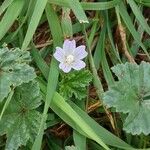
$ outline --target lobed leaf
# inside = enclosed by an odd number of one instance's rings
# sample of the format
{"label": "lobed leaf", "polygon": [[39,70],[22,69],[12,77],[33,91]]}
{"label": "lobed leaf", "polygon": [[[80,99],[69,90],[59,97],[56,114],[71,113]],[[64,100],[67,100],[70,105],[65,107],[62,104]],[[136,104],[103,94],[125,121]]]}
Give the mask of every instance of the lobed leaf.
{"label": "lobed leaf", "polygon": [[86,95],[86,86],[88,86],[90,81],[92,80],[92,76],[90,72],[87,70],[80,70],[82,71],[77,71],[71,72],[71,73],[66,75],[62,80],[59,85],[60,86],[60,90],[59,88],[61,94],[66,98],[72,98],[70,97],[75,96],[75,98],[80,100],[86,97],[87,93]]}
{"label": "lobed leaf", "polygon": [[33,142],[38,130],[41,118],[41,117],[40,113],[35,109],[41,104],[41,99],[39,86],[38,86],[37,82],[33,81],[34,82],[25,83],[20,86],[18,86],[15,90],[14,94],[4,114],[0,123],[0,135],[6,134],[7,136],[6,146],[5,149],[8,150],[16,150],[22,145],[26,145],[28,140],[31,140],[29,141]]}
{"label": "lobed leaf", "polygon": [[150,132],[150,128],[149,123],[150,125],[150,119],[149,115],[150,111],[150,82],[149,78],[150,74],[150,64],[143,61],[140,65],[127,63],[125,64],[119,64],[112,68],[113,72],[115,73],[119,80],[114,85],[110,87],[108,91],[104,93],[104,103],[108,105],[108,107],[115,107],[117,112],[122,112],[127,114],[127,116],[124,122],[124,126],[123,128],[125,131],[130,133],[134,135],[143,133],[147,136]]}
{"label": "lobed leaf", "polygon": [[36,77],[36,75],[33,68],[28,65],[28,64],[30,61],[31,60],[29,52],[25,51],[21,51],[19,48],[13,49],[9,49],[5,47],[5,48],[0,49],[0,92],[0,102],[6,97],[11,90],[11,87],[15,87],[21,85],[22,83],[26,83],[32,80]]}

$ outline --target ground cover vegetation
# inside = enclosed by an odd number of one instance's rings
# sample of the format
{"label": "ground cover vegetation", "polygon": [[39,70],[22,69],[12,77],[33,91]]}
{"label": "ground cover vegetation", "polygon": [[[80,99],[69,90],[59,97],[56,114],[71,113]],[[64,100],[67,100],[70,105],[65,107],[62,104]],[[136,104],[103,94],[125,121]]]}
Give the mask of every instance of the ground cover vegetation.
{"label": "ground cover vegetation", "polygon": [[141,149],[145,150],[150,148],[150,51],[150,1],[148,0],[45,0],[1,0],[0,3],[0,149],[13,150],[108,150],[134,150]]}

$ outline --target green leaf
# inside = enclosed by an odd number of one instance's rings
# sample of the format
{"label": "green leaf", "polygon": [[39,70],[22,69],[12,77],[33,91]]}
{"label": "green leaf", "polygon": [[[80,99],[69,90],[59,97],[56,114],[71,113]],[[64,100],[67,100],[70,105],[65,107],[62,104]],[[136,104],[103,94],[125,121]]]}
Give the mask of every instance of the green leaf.
{"label": "green leaf", "polygon": [[119,11],[122,18],[128,29],[134,38],[134,40],[138,43],[145,53],[150,60],[150,57],[148,52],[147,49],[146,49],[144,44],[141,42],[141,38],[140,35],[136,30],[132,22],[131,17],[130,17],[124,4],[123,1],[122,1],[119,6]]}
{"label": "green leaf", "polygon": [[0,92],[0,102],[6,97],[11,90],[11,86],[15,87],[21,85],[22,83],[26,83],[32,80],[36,77],[36,75],[33,68],[28,65],[28,64],[30,61],[31,60],[29,52],[25,51],[21,51],[21,50],[17,48],[15,49],[10,49],[10,50],[6,47],[1,49],[0,50]]}
{"label": "green leaf", "polygon": [[5,0],[0,7],[0,15],[2,15],[2,14],[7,8],[14,0]]}
{"label": "green leaf", "polygon": [[36,29],[38,25],[44,10],[46,6],[48,0],[43,0],[41,1],[36,1],[35,7],[30,21],[29,24],[25,38],[23,43],[22,46],[21,50],[22,48],[23,50],[26,49],[30,42]]}
{"label": "green leaf", "polygon": [[112,146],[117,147],[121,149],[129,150],[133,150],[133,148],[129,145],[121,140],[121,139],[117,137],[107,130],[100,125],[91,118],[87,113],[82,110],[76,105],[71,101],[69,101],[69,105],[60,95],[61,94],[55,93],[53,100],[50,106],[53,111],[69,125],[75,130],[79,132],[81,134],[95,141],[105,149],[108,150],[109,148],[105,145],[107,144]]}
{"label": "green leaf", "polygon": [[[105,144],[107,144],[111,146],[121,148],[119,149],[131,150],[135,150],[132,147],[123,141],[118,137],[114,135],[110,132],[104,128],[94,120],[84,111],[71,101],[66,101],[64,99],[61,95],[56,92],[51,103],[50,108],[63,120],[75,130],[84,136],[88,137],[100,144],[100,145],[104,147]],[[39,80],[41,90],[43,94],[43,98],[45,99],[46,91],[46,83],[44,83]],[[88,128],[84,128],[88,125],[89,127]],[[92,130],[91,132],[89,129],[90,127]],[[97,134],[95,135],[92,134]],[[67,103],[69,102],[69,104]],[[86,123],[87,125],[85,125]],[[97,138],[98,136],[98,140]],[[81,119],[83,120],[80,120]],[[103,141],[105,142],[102,142]]]}
{"label": "green leaf", "polygon": [[107,92],[105,92],[103,99],[104,99],[104,103],[108,105],[110,107],[115,107],[117,112],[122,112],[126,114],[127,114],[127,116],[124,122],[124,126],[123,128],[125,131],[134,135],[143,133],[147,136],[150,132],[150,116],[149,118],[150,110],[150,98],[149,100],[150,92],[150,82],[149,78],[150,74],[150,64],[143,61],[140,65],[127,63],[123,64],[116,65],[116,66],[112,68],[113,72],[115,73],[119,80],[112,86],[111,86]]}
{"label": "green leaf", "polygon": [[14,0],[8,8],[1,21],[0,22],[0,30],[1,28],[0,33],[0,40],[2,39],[5,34],[6,34],[9,29],[13,24],[15,20],[16,20],[22,9],[24,5],[24,2],[26,1],[18,0]]}
{"label": "green leaf", "polygon": [[66,0],[69,5],[74,13],[75,15],[78,19],[80,23],[89,23],[88,18],[87,18],[85,13],[79,1],[80,0]]}
{"label": "green leaf", "polygon": [[[86,142],[86,137],[81,134],[75,130],[73,130],[73,138],[76,149],[82,150],[86,150],[87,145]],[[84,104],[84,101],[83,102]]]}
{"label": "green leaf", "polygon": [[[56,90],[58,80],[59,72],[58,67],[58,63],[53,57],[51,61],[50,68],[48,78],[48,82],[47,89],[45,105],[44,104],[44,109],[40,126],[39,130],[38,135],[32,147],[32,150],[39,150],[41,149],[42,139],[44,132],[44,126],[47,116],[48,109],[52,99],[53,95]],[[53,40],[53,47],[58,46],[62,44],[62,34],[61,27],[59,21],[59,19],[56,13],[51,5],[47,4],[45,9],[46,13],[46,14],[51,31],[52,36]],[[38,66],[39,68],[39,63]]]}
{"label": "green leaf", "polygon": [[60,86],[60,90],[59,88],[61,95],[62,95],[66,98],[72,98],[70,97],[75,96],[75,98],[80,100],[86,97],[87,93],[86,95],[86,86],[88,86],[90,81],[92,80],[92,76],[90,72],[87,70],[83,70],[79,71],[75,71],[65,75],[61,81],[59,85]]}
{"label": "green leaf", "polygon": [[[104,10],[109,9],[114,7],[120,3],[120,0],[112,0],[108,2],[95,2],[97,3],[93,2],[81,2],[81,5],[84,10]],[[68,0],[62,0],[64,1],[60,0],[48,0],[49,3],[59,5],[64,7],[68,7],[71,8],[70,4],[69,6]]]}
{"label": "green leaf", "polygon": [[31,82],[23,84],[15,89],[14,95],[13,96],[4,114],[0,123],[0,135],[6,134],[7,136],[6,146],[5,149],[8,150],[17,150],[19,146],[23,145],[27,145],[26,144],[29,139],[32,143],[38,131],[38,130],[41,118],[41,116],[39,112],[35,109],[41,104],[41,97],[39,94],[40,90],[38,85],[37,82],[33,81],[35,82]]}
{"label": "green leaf", "polygon": [[150,35],[150,29],[149,25],[148,25],[146,20],[142,14],[140,9],[138,7],[134,0],[127,0],[127,1],[129,4],[133,12],[137,19],[140,23],[144,30]]}
{"label": "green leaf", "polygon": [[63,7],[62,10],[62,15],[61,24],[63,32],[64,37],[68,38],[66,37],[72,37],[73,33],[72,26],[72,22],[70,16],[70,9],[65,7]]}

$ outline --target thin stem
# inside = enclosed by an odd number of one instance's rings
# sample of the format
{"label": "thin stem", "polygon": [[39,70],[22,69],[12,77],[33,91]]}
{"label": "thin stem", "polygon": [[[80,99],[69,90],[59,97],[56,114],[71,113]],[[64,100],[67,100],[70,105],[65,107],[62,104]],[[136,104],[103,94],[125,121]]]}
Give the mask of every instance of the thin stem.
{"label": "thin stem", "polygon": [[[93,77],[93,82],[96,89],[97,94],[100,100],[102,100],[102,97],[104,96],[102,96],[104,92],[102,84],[97,73],[97,72],[93,59],[91,52],[91,50],[88,38],[85,27],[84,23],[83,25],[83,29],[84,33],[87,46],[88,53],[89,59],[90,67],[92,71]],[[115,127],[113,118],[111,114],[103,104],[103,107],[109,119],[113,129],[114,129],[114,131],[116,130]]]}

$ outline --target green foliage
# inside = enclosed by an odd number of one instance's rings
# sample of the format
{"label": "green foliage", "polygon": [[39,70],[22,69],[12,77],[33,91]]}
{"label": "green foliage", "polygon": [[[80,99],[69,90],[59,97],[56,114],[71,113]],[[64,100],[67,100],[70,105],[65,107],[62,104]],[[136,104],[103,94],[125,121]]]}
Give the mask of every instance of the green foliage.
{"label": "green foliage", "polygon": [[18,86],[15,90],[14,94],[0,122],[0,135],[6,134],[7,136],[6,146],[6,150],[17,150],[19,146],[24,145],[26,145],[28,140],[31,140],[29,141],[33,142],[38,130],[41,118],[41,116],[39,112],[35,109],[41,104],[41,97],[39,94],[40,90],[38,85],[37,82],[33,81],[34,82],[25,83],[20,86]]}
{"label": "green foliage", "polygon": [[117,112],[122,112],[126,114],[128,114],[124,122],[124,127],[123,127],[125,131],[130,133],[134,135],[143,133],[147,136],[150,132],[150,116],[149,118],[150,110],[150,79],[149,81],[150,73],[150,64],[143,61],[140,65],[127,63],[117,65],[112,68],[113,72],[115,73],[119,80],[119,81],[115,82],[115,84],[109,88],[109,89],[104,95],[104,103],[108,105],[110,107],[115,107]]}
{"label": "green foliage", "polygon": [[[145,89],[149,89],[147,76],[141,77],[143,72],[137,70],[143,67],[134,64],[131,73],[133,77],[129,78],[129,72],[126,68],[127,83],[120,77],[118,82],[115,82],[112,74],[110,70],[110,66],[127,61],[126,54],[122,50],[122,45],[120,37],[120,33],[124,35],[124,44],[126,44],[127,50],[131,56],[136,61],[147,60],[146,55],[150,58],[148,46],[150,42],[149,34],[150,34],[148,11],[150,4],[149,0],[102,0],[84,1],[74,0],[45,0],[41,1],[29,0],[2,0],[0,3],[0,46],[5,42],[11,47],[21,47],[24,51],[17,50],[18,55],[12,54],[15,49],[7,50],[8,55],[4,58],[2,54],[4,50],[0,49],[0,131],[2,135],[0,138],[0,150],[5,145],[5,141],[1,143],[6,134],[8,138],[7,140],[6,149],[13,149],[11,146],[27,145],[19,149],[25,149],[40,150],[42,144],[42,149],[66,149],[59,143],[66,142],[61,139],[55,138],[51,133],[52,126],[48,126],[48,130],[45,131],[46,135],[43,140],[45,123],[48,118],[50,108],[61,118],[52,123],[49,119],[49,124],[54,124],[58,122],[61,124],[62,120],[81,135],[73,135],[74,142],[66,144],[76,145],[65,148],[80,149],[86,149],[85,147],[90,145],[90,149],[109,149],[108,146],[112,149],[118,149],[133,150],[132,146],[137,147],[134,149],[145,149],[150,146],[149,136],[133,136],[130,134],[117,134],[123,133],[120,127],[120,118],[115,118],[119,114],[111,116],[111,112],[105,112],[100,108],[100,112],[92,108],[92,114],[97,113],[96,118],[102,112],[104,117],[108,116],[107,125],[107,130],[100,125],[101,121],[105,127],[106,120],[102,118],[97,119],[98,123],[93,120],[96,115],[88,116],[88,112],[85,112],[79,108],[86,108],[84,101],[77,102],[78,106],[71,101],[65,101],[66,98],[75,97],[78,99],[88,96],[86,87],[91,80],[84,84],[81,81],[86,77],[70,74],[66,75],[59,84],[58,80],[59,74],[58,64],[52,55],[56,46],[62,46],[63,40],[67,38],[75,39],[78,45],[85,43],[87,50],[89,50],[89,64],[93,77],[93,86],[95,87],[98,98],[101,100],[104,92],[103,87],[109,86],[114,84],[106,94],[112,102],[108,102],[120,112],[125,113],[124,129],[133,134],[150,132],[149,127],[150,122],[148,118],[149,106],[149,94],[141,96],[142,87],[139,82],[143,79],[146,83],[143,83]],[[37,65],[36,69],[40,76],[38,76],[42,93],[44,100],[40,111],[44,111],[39,124],[35,123],[36,113],[39,114],[33,107],[32,111],[36,111],[35,115],[29,112],[27,115],[30,119],[23,124],[21,124],[16,112],[11,112],[19,107],[16,103],[22,104],[22,98],[16,102],[14,98],[18,94],[17,90],[25,85],[30,85],[31,81],[35,78],[34,70],[28,64],[31,59],[28,52],[25,51],[30,49],[32,53],[33,63]],[[10,54],[14,61],[3,63],[8,65],[3,72],[1,62],[9,59],[8,54]],[[39,129],[32,133],[29,127],[24,127],[25,123],[34,127],[32,124],[37,125]],[[86,105],[97,100],[93,96],[88,99]],[[96,146],[91,146],[90,141],[85,139],[90,137]],[[22,58],[17,61],[17,57],[21,52],[25,58]],[[56,93],[56,89],[59,85],[59,90],[63,97]],[[122,25],[123,32],[118,30],[118,25]],[[26,91],[29,96],[36,92]],[[109,96],[110,91],[113,91],[113,98]],[[9,132],[2,130],[9,126]],[[33,143],[33,139],[36,131],[37,137]],[[31,103],[35,100],[30,99],[27,104]],[[118,137],[112,134],[109,130],[113,131]],[[120,72],[118,68],[114,73]],[[101,76],[96,72],[100,70]],[[89,24],[82,24],[89,21]],[[73,80],[69,81],[72,75]],[[83,139],[79,138],[82,134]],[[28,140],[30,145],[26,144]],[[13,66],[16,69],[12,70]],[[8,113],[9,118],[6,117]],[[83,26],[86,28],[83,30]]]}
{"label": "green foliage", "polygon": [[80,150],[78,149],[74,146],[67,146],[66,145],[65,150]]}
{"label": "green foliage", "polygon": [[75,98],[80,100],[86,97],[87,93],[86,88],[86,86],[88,86],[90,81],[92,80],[92,76],[90,72],[87,70],[83,70],[79,71],[75,71],[65,75],[62,79],[59,85],[60,86],[59,91],[60,89],[60,94],[64,96],[66,98],[72,98],[70,97],[75,96]]}
{"label": "green foliage", "polygon": [[10,50],[6,47],[1,49],[0,50],[0,87],[0,102],[6,97],[11,90],[11,88],[13,88],[22,84],[22,83],[26,83],[32,80],[36,77],[36,75],[33,68],[28,65],[28,64],[30,61],[31,60],[29,52],[25,51],[21,51],[21,50],[17,48],[15,49],[10,49]]}

